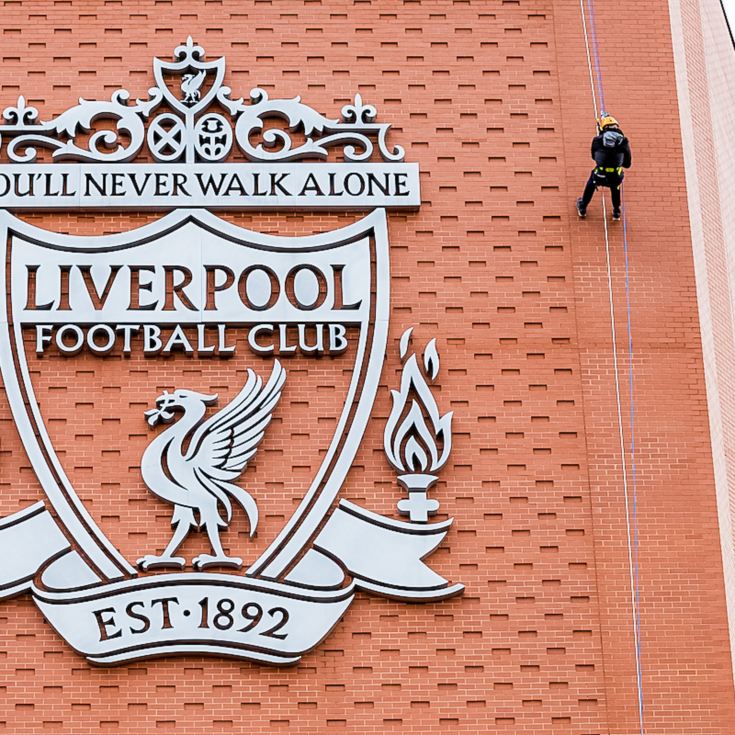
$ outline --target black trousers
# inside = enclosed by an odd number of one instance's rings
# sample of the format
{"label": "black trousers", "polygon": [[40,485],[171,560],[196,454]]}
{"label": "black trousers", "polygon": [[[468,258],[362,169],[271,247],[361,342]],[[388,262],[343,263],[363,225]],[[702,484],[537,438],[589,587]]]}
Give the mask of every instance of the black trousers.
{"label": "black trousers", "polygon": [[592,199],[597,187],[602,186],[610,188],[612,203],[614,209],[620,209],[621,203],[621,192],[620,188],[623,180],[623,175],[612,172],[604,172],[600,173],[594,168],[584,189],[582,197],[582,206],[586,209]]}

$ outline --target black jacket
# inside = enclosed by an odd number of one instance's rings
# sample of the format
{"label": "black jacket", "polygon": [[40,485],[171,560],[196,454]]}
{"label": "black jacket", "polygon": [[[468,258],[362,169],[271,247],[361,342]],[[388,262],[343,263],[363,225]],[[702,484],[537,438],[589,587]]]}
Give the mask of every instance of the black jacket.
{"label": "black jacket", "polygon": [[630,146],[628,140],[618,128],[611,128],[599,134],[592,140],[591,149],[591,155],[598,166],[606,168],[630,168],[632,161]]}

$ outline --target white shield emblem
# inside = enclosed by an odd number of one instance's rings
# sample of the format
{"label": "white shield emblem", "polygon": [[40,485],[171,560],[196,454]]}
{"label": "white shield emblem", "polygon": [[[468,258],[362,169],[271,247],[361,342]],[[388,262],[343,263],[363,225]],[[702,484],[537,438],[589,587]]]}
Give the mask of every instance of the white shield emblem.
{"label": "white shield emblem", "polygon": [[[100,665],[182,651],[240,656],[271,663],[290,663],[321,641],[349,606],[357,587],[403,599],[437,599],[458,593],[462,586],[449,584],[421,561],[443,538],[451,522],[428,524],[393,521],[344,501],[334,504],[362,440],[377,391],[388,335],[389,283],[387,229],[383,210],[341,229],[303,237],[283,237],[248,231],[201,210],[178,210],[141,229],[114,235],[79,237],[45,231],[0,212],[0,244],[6,265],[1,277],[8,297],[0,307],[0,368],[18,430],[53,515],[43,502],[0,523],[0,553],[14,549],[1,581],[5,596],[29,589],[46,617],[76,650]],[[129,359],[136,346],[145,354],[164,358],[174,353],[203,360],[233,351],[235,332],[250,349],[232,358],[243,377],[230,399],[222,401],[195,377],[160,392],[161,378],[151,378],[146,408],[120,430],[134,434],[143,446],[140,471],[151,501],[135,518],[142,528],[153,521],[149,509],[171,514],[172,535],[163,548],[139,548],[132,559],[122,553],[69,478],[53,442],[35,390],[30,360],[51,350],[71,358],[81,351]],[[269,502],[265,488],[250,485],[248,465],[268,443],[271,420],[287,418],[286,398],[298,395],[298,380],[291,380],[289,359],[294,352],[349,362],[345,396],[315,475],[302,487],[300,501],[255,559],[226,552],[222,544],[236,508],[241,507],[251,536]],[[403,408],[395,392],[395,452],[408,445],[408,460],[391,459],[409,489],[432,483],[419,470],[441,467],[428,427],[416,409],[397,426]],[[180,550],[183,543],[196,531],[210,548],[191,560]],[[420,377],[414,356],[406,364],[403,404]],[[429,409],[430,422],[446,442],[450,418]],[[439,359],[429,354],[427,363],[434,378]]]}
{"label": "white shield emblem", "polygon": [[[209,105],[213,100],[224,79],[225,69],[225,58],[207,62],[203,61],[205,53],[203,48],[193,43],[190,36],[185,45],[177,47],[173,53],[177,61],[166,61],[154,57],[153,68],[154,78],[166,101],[175,109],[182,113],[194,116]],[[176,95],[167,82],[166,75],[173,77],[180,87],[180,95]]]}

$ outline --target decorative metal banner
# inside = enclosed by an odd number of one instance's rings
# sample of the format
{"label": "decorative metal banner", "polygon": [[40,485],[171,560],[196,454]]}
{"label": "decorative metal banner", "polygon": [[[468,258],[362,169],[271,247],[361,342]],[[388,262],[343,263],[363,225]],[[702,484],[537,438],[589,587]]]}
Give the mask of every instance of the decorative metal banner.
{"label": "decorative metal banner", "polygon": [[[388,123],[376,123],[377,111],[357,94],[353,103],[343,106],[341,120],[327,118],[296,98],[271,100],[263,89],[254,88],[248,101],[231,98],[231,88],[224,86],[225,58],[205,62],[205,50],[190,39],[174,50],[174,61],[152,60],[156,86],[149,89],[149,99],[131,102],[127,90],[117,90],[108,102],[83,100],[47,123],[38,120],[39,110],[27,104],[23,95],[1,114],[6,123],[0,126],[0,151],[10,163],[0,165],[0,209],[35,209],[103,208],[112,209],[169,209],[180,207],[248,209],[418,207],[420,203],[418,164],[403,163],[404,149],[387,145]],[[125,165],[141,154],[153,159],[154,164]],[[242,162],[222,163],[238,156]]]}
{"label": "decorative metal banner", "polygon": [[417,164],[325,163],[315,165],[286,163],[158,164],[119,164],[109,168],[98,164],[62,164],[0,165],[0,206],[7,209],[59,209],[82,208],[126,209],[172,209],[178,207],[206,207],[212,209],[308,209],[315,208],[346,209],[416,207],[420,204],[418,169]]}

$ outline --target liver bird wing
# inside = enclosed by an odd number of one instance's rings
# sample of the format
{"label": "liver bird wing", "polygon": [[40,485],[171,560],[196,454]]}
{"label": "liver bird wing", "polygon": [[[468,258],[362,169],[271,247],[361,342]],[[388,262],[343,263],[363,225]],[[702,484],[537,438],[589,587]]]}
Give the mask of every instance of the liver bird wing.
{"label": "liver bird wing", "polygon": [[239,393],[230,403],[199,426],[194,435],[185,459],[196,470],[215,483],[233,481],[242,473],[248,461],[253,457],[271,419],[273,410],[279,401],[286,374],[280,363],[276,360],[268,381],[264,387],[262,378],[249,369],[246,384]]}

